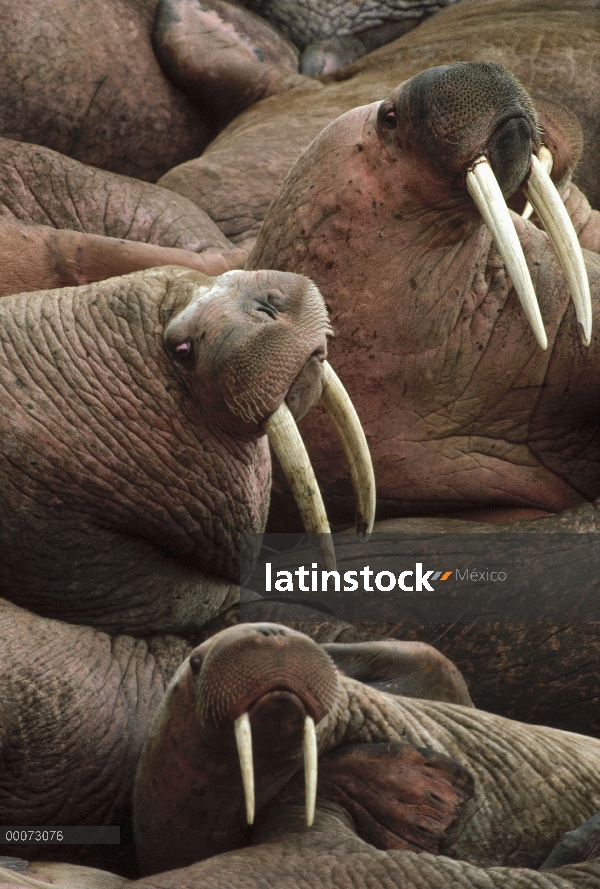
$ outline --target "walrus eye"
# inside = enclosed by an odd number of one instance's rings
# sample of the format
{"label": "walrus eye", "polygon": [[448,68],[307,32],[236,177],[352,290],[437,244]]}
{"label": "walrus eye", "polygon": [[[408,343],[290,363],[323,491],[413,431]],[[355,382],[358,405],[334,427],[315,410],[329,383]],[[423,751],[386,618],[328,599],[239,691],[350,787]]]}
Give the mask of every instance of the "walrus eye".
{"label": "walrus eye", "polygon": [[193,357],[193,347],[192,342],[188,340],[184,340],[174,346],[172,351],[173,357],[177,362],[185,366],[190,364]]}
{"label": "walrus eye", "polygon": [[193,674],[194,675],[198,675],[201,669],[202,663],[203,658],[201,654],[195,654],[190,657],[190,668]]}
{"label": "walrus eye", "polygon": [[379,109],[378,114],[378,121],[380,125],[388,129],[395,129],[397,122],[396,112],[393,106],[382,104]]}

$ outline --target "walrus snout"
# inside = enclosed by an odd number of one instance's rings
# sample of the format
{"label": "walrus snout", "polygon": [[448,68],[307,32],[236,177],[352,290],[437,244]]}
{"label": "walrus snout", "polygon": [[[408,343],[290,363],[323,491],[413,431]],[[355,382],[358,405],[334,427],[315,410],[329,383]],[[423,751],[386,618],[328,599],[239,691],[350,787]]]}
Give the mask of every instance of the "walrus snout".
{"label": "walrus snout", "polygon": [[459,201],[468,193],[492,234],[539,346],[545,351],[548,342],[536,294],[515,227],[505,201],[520,187],[546,229],[568,281],[584,345],[591,344],[592,308],[586,269],[576,232],[548,172],[552,167],[552,157],[542,141],[542,131],[531,97],[512,73],[498,64],[483,62],[459,63],[427,69],[399,86],[377,109],[377,131],[382,142],[397,161],[411,158],[418,171],[418,182],[410,188],[426,202],[440,204],[440,194],[451,202],[453,196]]}
{"label": "walrus snout", "polygon": [[248,824],[253,824],[255,811],[255,796],[252,722],[259,731],[259,746],[265,748],[264,723],[271,738],[277,738],[277,727],[288,748],[293,738],[302,739],[306,792],[306,819],[309,826],[313,823],[316,799],[318,754],[315,727],[333,707],[338,694],[338,672],[331,658],[311,639],[286,627],[272,624],[244,624],[224,630],[204,643],[189,657],[189,666],[196,692],[195,709],[199,726],[218,727],[228,720],[232,721],[241,770]]}
{"label": "walrus snout", "polygon": [[[266,624],[244,624],[229,628],[209,639],[190,655],[190,667],[196,674],[196,713],[201,724],[217,724],[228,719],[234,721],[249,709],[262,696],[273,690],[286,690],[295,694],[303,703],[308,714],[318,723],[332,708],[338,694],[338,672],[332,660],[323,649],[306,636],[286,627]],[[198,660],[201,656],[202,662],[198,670]]]}

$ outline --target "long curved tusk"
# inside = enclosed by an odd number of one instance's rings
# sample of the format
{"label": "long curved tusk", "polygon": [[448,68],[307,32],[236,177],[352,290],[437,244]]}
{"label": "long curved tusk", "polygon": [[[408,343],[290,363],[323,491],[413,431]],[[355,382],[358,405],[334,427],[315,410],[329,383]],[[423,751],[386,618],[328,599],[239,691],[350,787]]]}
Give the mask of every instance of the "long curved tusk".
{"label": "long curved tusk", "polygon": [[294,495],[307,533],[317,535],[313,540],[319,559],[326,570],[336,570],[335,556],[328,519],[320,492],[309,457],[292,414],[284,401],[265,423],[265,427],[270,444],[278,459]]}
{"label": "long curved tusk", "polygon": [[305,777],[305,800],[306,822],[308,827],[313,826],[315,811],[318,768],[318,754],[314,720],[310,716],[306,716],[304,727],[303,738],[304,769]]}
{"label": "long curved tusk", "polygon": [[582,337],[585,347],[590,345],[592,329],[592,306],[587,272],[578,238],[566,208],[557,190],[541,162],[533,155],[530,173],[524,187],[525,193],[542,223],[553,245],[568,282],[578,322],[582,328]]}
{"label": "long curved tusk", "polygon": [[[539,160],[543,165],[549,176],[551,174],[553,166],[553,157],[549,149],[544,145],[542,145],[539,154]],[[534,209],[530,201],[528,200],[524,209],[521,215],[522,218],[526,220],[530,219]]]}
{"label": "long curved tusk", "polygon": [[376,493],[374,473],[370,454],[363,429],[355,409],[349,396],[341,382],[327,361],[323,362],[324,386],[321,398],[321,402],[331,419],[343,446],[349,465],[357,502],[357,533],[363,543],[368,540],[373,528],[376,504]]}
{"label": "long curved tusk", "polygon": [[252,737],[249,717],[247,711],[235,720],[234,729],[241,771],[245,799],[247,823],[251,826],[254,822],[255,804],[254,773],[252,747]]}
{"label": "long curved tusk", "polygon": [[519,240],[505,201],[492,169],[486,158],[481,156],[467,173],[466,184],[469,192],[492,234],[520,300],[522,306],[540,348],[546,351],[548,343],[537,299]]}

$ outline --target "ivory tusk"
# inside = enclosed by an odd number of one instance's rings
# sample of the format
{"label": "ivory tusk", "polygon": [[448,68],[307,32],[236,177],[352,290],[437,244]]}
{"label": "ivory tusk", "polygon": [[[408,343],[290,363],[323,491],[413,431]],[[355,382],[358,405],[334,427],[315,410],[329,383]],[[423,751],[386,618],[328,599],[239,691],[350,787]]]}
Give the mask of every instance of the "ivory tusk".
{"label": "ivory tusk", "polygon": [[266,422],[265,427],[270,444],[278,459],[294,495],[307,533],[317,535],[312,541],[321,562],[326,570],[336,570],[335,554],[329,524],[321,495],[309,457],[292,414],[286,404],[282,403]]}
{"label": "ivory tusk", "polygon": [[[543,165],[549,176],[553,167],[553,158],[551,152],[546,146],[542,145],[539,154],[539,160]],[[523,219],[527,220],[530,219],[534,209],[530,201],[528,200],[524,209],[521,215]]]}
{"label": "ivory tusk", "polygon": [[310,716],[306,716],[304,727],[303,738],[304,769],[305,779],[305,795],[306,821],[308,828],[313,825],[315,812],[318,766],[318,754],[314,720]]}
{"label": "ivory tusk", "polygon": [[376,493],[374,473],[370,454],[364,433],[359,418],[347,392],[329,363],[323,361],[324,385],[321,402],[331,419],[343,446],[349,465],[357,502],[357,533],[363,543],[368,540],[373,528],[376,504]]}
{"label": "ivory tusk", "polygon": [[532,155],[531,170],[524,186],[524,191],[550,238],[567,279],[578,322],[582,328],[582,337],[585,347],[590,345],[592,329],[592,308],[588,277],[579,241],[568,213],[558,192],[542,163]]}
{"label": "ivory tusk", "polygon": [[234,729],[241,771],[245,799],[247,823],[251,826],[254,822],[255,808],[255,800],[254,777],[251,728],[248,713],[246,712],[235,720]]}
{"label": "ivory tusk", "polygon": [[539,347],[546,351],[548,343],[537,299],[519,240],[507,206],[492,169],[486,158],[480,157],[466,175],[466,186],[492,234],[520,300]]}

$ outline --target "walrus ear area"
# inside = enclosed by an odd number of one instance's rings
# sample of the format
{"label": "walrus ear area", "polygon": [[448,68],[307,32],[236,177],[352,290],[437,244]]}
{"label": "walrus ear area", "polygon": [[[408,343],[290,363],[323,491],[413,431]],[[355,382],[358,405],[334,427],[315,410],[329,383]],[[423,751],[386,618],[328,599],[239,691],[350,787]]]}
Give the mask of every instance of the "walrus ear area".
{"label": "walrus ear area", "polygon": [[445,830],[456,820],[459,806],[474,794],[473,779],[468,771],[448,757],[427,749],[397,742],[386,744],[354,744],[339,748],[320,758],[318,796],[340,805],[354,819],[357,832],[362,839],[381,850],[408,850],[438,854],[445,837]]}

